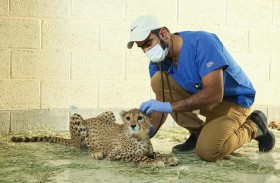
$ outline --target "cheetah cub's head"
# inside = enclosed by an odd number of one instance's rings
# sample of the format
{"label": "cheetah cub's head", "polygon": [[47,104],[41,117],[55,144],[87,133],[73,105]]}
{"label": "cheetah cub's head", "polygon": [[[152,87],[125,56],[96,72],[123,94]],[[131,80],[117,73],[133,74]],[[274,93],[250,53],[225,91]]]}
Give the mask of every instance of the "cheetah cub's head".
{"label": "cheetah cub's head", "polygon": [[127,124],[129,134],[132,136],[136,137],[137,136],[143,138],[149,138],[150,125],[150,121],[148,116],[144,114],[138,109],[132,109],[128,111],[121,111],[120,114],[121,117],[123,122],[126,124]]}

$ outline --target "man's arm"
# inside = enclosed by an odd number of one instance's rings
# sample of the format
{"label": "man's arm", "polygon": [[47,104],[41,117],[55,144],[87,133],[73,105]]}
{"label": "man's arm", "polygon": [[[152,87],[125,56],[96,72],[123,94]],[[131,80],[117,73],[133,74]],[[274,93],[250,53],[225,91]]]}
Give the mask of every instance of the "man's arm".
{"label": "man's arm", "polygon": [[219,103],[222,101],[223,97],[224,88],[223,81],[223,70],[220,68],[216,70],[212,72],[211,72],[204,77],[203,76],[202,80],[204,87],[202,90],[188,98],[180,100],[173,102],[171,102],[172,111],[174,112],[185,111],[191,111],[206,107],[213,104]]}

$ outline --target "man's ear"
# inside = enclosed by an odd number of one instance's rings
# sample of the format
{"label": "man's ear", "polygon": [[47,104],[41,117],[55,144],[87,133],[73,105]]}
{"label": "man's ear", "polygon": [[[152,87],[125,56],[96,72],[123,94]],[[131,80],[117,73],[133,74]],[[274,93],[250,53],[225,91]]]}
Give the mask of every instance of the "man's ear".
{"label": "man's ear", "polygon": [[159,34],[162,40],[166,41],[168,39],[168,35],[169,31],[164,27],[162,27],[159,32]]}

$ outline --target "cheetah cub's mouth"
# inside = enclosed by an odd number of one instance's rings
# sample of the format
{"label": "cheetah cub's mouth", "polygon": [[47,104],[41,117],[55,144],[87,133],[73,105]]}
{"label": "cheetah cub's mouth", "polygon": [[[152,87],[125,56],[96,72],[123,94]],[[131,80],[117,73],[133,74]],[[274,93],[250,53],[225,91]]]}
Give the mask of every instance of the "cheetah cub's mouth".
{"label": "cheetah cub's mouth", "polygon": [[129,132],[132,134],[139,132],[141,128],[139,125],[130,125],[129,128]]}

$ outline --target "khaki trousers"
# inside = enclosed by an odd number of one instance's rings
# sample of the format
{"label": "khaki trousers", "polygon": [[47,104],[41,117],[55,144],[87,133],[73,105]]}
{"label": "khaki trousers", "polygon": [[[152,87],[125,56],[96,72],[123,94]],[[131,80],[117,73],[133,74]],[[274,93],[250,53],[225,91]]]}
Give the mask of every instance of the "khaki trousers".
{"label": "khaki trousers", "polygon": [[[201,158],[207,161],[216,161],[230,154],[240,147],[244,144],[257,137],[257,129],[255,125],[252,121],[247,119],[247,118],[250,113],[250,108],[245,108],[229,101],[224,100],[220,103],[213,106],[208,106],[203,109],[200,109],[200,114],[206,117],[205,123],[195,114],[191,112],[174,112],[170,114],[179,126],[186,128],[191,133],[195,133],[198,137],[195,153]],[[191,95],[178,85],[176,81],[166,73],[163,73],[164,88],[165,102],[170,101],[169,102],[187,98],[191,96]],[[162,85],[160,72],[158,72],[151,78],[151,86],[158,100],[162,100]]]}

